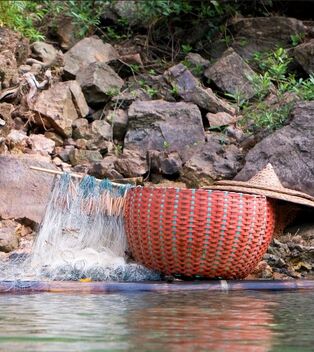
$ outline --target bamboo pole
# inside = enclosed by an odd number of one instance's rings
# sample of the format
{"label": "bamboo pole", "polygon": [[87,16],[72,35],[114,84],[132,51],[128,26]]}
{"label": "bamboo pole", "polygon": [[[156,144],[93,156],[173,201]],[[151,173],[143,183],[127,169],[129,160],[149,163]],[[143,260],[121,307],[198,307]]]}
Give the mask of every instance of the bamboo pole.
{"label": "bamboo pole", "polygon": [[127,282],[81,282],[77,281],[73,282],[67,281],[22,281],[18,280],[14,281],[9,281],[0,281],[0,293],[32,293],[36,292],[81,293],[92,294],[96,293],[135,292],[165,292],[188,291],[218,292],[239,291],[253,290],[260,291],[279,291],[302,290],[314,290],[314,280],[221,280],[186,282],[176,282],[170,283],[162,282],[137,282],[133,283]]}
{"label": "bamboo pole", "polygon": [[[143,178],[141,177],[137,177],[133,178],[126,178],[122,179],[121,178],[121,183],[119,183],[120,180],[116,179],[111,181],[111,182],[114,186],[118,186],[121,187],[121,185],[128,183],[137,185],[139,184],[143,184]],[[30,166],[30,169],[41,172],[58,175],[62,175],[64,172],[57,170],[48,169],[34,166]],[[69,173],[71,177],[82,179],[85,175],[80,174],[76,173]],[[98,182],[103,180],[95,178]]]}

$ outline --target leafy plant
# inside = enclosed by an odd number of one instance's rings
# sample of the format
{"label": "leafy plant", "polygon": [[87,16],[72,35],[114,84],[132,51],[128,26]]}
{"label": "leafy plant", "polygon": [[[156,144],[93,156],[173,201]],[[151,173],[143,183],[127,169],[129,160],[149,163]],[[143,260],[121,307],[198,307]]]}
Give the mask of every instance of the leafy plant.
{"label": "leafy plant", "polygon": [[192,47],[188,44],[182,44],[181,46],[183,53],[187,54],[192,51]]}
{"label": "leafy plant", "polygon": [[293,48],[294,47],[298,45],[303,41],[305,34],[303,33],[298,33],[296,34],[292,34],[290,37]]}
{"label": "leafy plant", "polygon": [[34,20],[42,19],[43,13],[40,11],[38,11],[33,14],[29,13],[28,17],[25,14],[34,9],[34,3],[26,1],[18,0],[2,0],[0,3],[0,26],[6,26],[14,30],[19,32],[30,39],[32,41],[44,40],[44,36],[34,27]]}

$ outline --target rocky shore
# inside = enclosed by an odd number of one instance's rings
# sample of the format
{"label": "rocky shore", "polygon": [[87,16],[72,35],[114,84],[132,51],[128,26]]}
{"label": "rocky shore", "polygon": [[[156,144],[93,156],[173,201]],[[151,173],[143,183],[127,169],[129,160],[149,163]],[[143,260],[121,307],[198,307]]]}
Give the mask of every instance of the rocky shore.
{"label": "rocky shore", "polygon": [[[53,182],[51,175],[34,172],[28,167],[36,166],[58,170],[85,173],[101,178],[117,179],[143,177],[146,184],[187,187],[202,187],[222,179],[247,180],[270,161],[285,187],[314,195],[314,102],[292,92],[281,94],[278,87],[271,85],[263,98],[256,98],[260,93],[251,77],[258,77],[259,73],[256,62],[251,60],[255,52],[267,52],[279,47],[287,51],[290,59],[288,69],[306,79],[314,70],[314,23],[286,17],[263,17],[259,18],[238,18],[232,25],[232,43],[214,43],[208,55],[190,51],[183,59],[164,63],[163,70],[146,69],[149,63],[145,57],[143,41],[106,43],[97,36],[91,36],[78,40],[68,27],[65,34],[60,30],[57,42],[32,42],[9,29],[0,27],[0,257],[29,251],[43,214]],[[271,246],[252,277],[265,278],[312,278],[314,271],[314,237],[313,208],[284,204],[280,209],[281,213],[289,214],[278,229]],[[289,105],[287,119],[279,126],[266,126],[254,123],[254,114],[257,104],[263,104],[269,111]],[[252,118],[244,118],[240,97],[252,111]],[[291,46],[291,37],[302,34],[304,42]]]}

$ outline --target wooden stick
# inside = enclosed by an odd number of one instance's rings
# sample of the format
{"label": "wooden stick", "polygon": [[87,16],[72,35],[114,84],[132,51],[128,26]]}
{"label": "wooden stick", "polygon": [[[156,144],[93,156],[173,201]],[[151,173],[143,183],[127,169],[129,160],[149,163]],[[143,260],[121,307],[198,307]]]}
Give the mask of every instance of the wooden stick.
{"label": "wooden stick", "polygon": [[[124,184],[129,181],[130,183],[141,184],[143,183],[143,178],[141,177],[137,177],[139,178],[129,178],[121,179],[121,183],[117,183],[119,182],[119,180],[113,180],[118,182],[113,182],[111,181],[114,186],[118,186],[121,187],[123,183]],[[43,168],[34,166],[30,166],[30,169],[37,171],[53,174],[58,175],[62,175],[64,172],[56,170],[48,169]],[[85,175],[80,174],[76,173],[69,173],[71,177],[82,179]],[[96,178],[97,181],[101,181],[103,180],[99,179]]]}

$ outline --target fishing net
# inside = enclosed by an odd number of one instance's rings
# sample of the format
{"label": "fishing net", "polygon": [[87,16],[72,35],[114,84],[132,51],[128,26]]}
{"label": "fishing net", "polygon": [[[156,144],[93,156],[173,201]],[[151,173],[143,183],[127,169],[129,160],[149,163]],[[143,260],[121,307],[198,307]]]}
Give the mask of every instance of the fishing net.
{"label": "fishing net", "polygon": [[57,177],[52,192],[37,238],[30,256],[18,256],[14,258],[9,258],[4,262],[0,263],[0,271],[5,274],[7,279],[14,279],[39,277],[52,280],[78,280],[87,278],[96,281],[110,280],[125,281],[160,280],[160,274],[135,263],[129,263],[127,259],[127,243],[124,230],[123,209],[126,194],[131,185],[116,185],[107,180],[98,181],[93,176],[86,176],[81,180],[72,178],[69,174],[65,173],[61,177]]}

